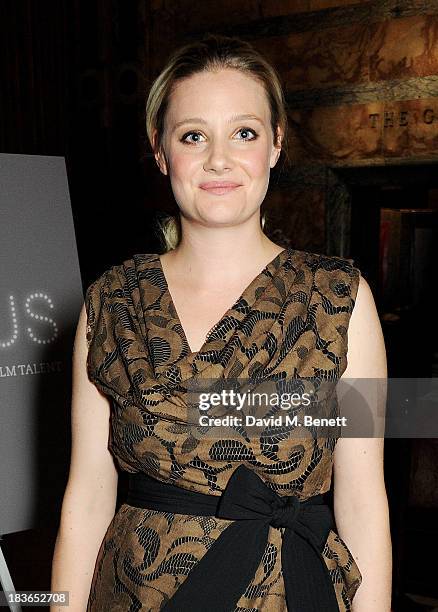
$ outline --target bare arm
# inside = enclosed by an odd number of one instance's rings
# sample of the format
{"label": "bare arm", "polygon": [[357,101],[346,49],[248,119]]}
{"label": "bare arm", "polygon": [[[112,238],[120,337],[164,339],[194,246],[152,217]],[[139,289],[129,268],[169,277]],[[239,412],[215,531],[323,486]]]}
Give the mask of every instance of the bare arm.
{"label": "bare arm", "polygon": [[[334,453],[334,512],[339,535],[350,549],[362,574],[362,582],[353,598],[353,612],[389,612],[391,608],[392,550],[390,531],[388,505],[383,473],[383,437],[339,438]],[[353,385],[353,379],[370,379],[370,383],[362,383],[361,389],[366,388],[370,395],[366,398],[373,422],[377,423],[385,408],[386,390],[383,397],[378,393],[372,379],[385,383],[387,375],[386,356],[383,336],[373,296],[367,282],[361,276],[356,302],[350,321],[348,333],[348,365],[343,375],[347,385]]]}
{"label": "bare arm", "polygon": [[86,609],[95,564],[99,548],[109,524],[114,516],[117,494],[117,471],[108,447],[110,403],[107,397],[102,394],[88,378],[86,367],[86,360],[88,351],[86,341],[86,311],[83,305],[77,326],[73,356],[72,423],[72,450],[69,476],[63,500],[60,523],[53,557],[51,590],[69,591],[70,602],[68,607],[51,606],[51,612],[63,612],[67,609],[82,612]]}

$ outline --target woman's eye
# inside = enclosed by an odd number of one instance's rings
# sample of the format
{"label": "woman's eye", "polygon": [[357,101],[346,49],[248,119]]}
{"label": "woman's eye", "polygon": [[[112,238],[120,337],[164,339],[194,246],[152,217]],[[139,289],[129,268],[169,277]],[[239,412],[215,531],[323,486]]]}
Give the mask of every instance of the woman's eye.
{"label": "woman's eye", "polygon": [[[200,132],[192,131],[187,133],[181,138],[181,142],[189,144],[196,144],[200,142],[199,138],[202,138],[202,134]],[[251,139],[246,136],[243,138],[238,138],[238,140],[248,141],[249,140],[255,140],[258,136],[256,132],[251,128],[242,128],[236,133],[240,133],[243,135],[247,135],[250,133],[254,135]],[[195,140],[187,140],[192,137],[195,137]]]}
{"label": "woman's eye", "polygon": [[189,141],[186,139],[190,136],[194,136],[198,137],[202,135],[198,132],[192,132],[194,131],[186,133],[182,138],[181,141],[184,142],[191,144],[195,144],[200,141],[198,140],[193,141]]}
{"label": "woman's eye", "polygon": [[241,128],[238,133],[240,132],[241,133],[246,134],[251,133],[255,136],[252,138],[244,138],[241,140],[253,140],[258,137],[257,136],[256,132],[253,129],[249,128]]}

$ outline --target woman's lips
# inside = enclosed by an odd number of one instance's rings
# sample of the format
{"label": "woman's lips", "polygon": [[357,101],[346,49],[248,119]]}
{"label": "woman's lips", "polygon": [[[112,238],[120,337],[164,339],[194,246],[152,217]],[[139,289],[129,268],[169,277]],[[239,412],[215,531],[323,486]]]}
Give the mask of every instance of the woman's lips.
{"label": "woman's lips", "polygon": [[211,182],[213,183],[200,184],[200,188],[209,193],[217,195],[223,195],[229,193],[234,190],[241,186],[241,185],[233,183],[217,183]]}

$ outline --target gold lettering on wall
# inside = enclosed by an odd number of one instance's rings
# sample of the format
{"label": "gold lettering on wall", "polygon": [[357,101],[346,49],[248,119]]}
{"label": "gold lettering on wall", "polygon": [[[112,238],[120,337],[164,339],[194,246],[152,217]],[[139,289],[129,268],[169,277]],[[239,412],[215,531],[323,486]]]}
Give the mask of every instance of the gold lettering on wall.
{"label": "gold lettering on wall", "polygon": [[[384,111],[383,114],[379,113],[373,113],[369,114],[369,123],[371,128],[376,129],[383,123],[384,128],[400,127],[409,126],[409,111],[401,111],[397,112],[393,111]],[[424,124],[433,124],[436,119],[434,113],[434,109],[426,108],[421,115],[421,119]]]}

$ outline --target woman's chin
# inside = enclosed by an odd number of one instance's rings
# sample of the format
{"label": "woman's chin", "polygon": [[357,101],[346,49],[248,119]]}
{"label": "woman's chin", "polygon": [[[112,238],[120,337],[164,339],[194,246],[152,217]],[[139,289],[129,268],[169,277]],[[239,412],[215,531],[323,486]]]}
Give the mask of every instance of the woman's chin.
{"label": "woman's chin", "polygon": [[244,214],[244,211],[226,210],[221,211],[217,210],[215,211],[202,211],[200,217],[203,223],[211,225],[222,226],[233,225],[237,225],[243,222],[248,218],[248,214]]}

